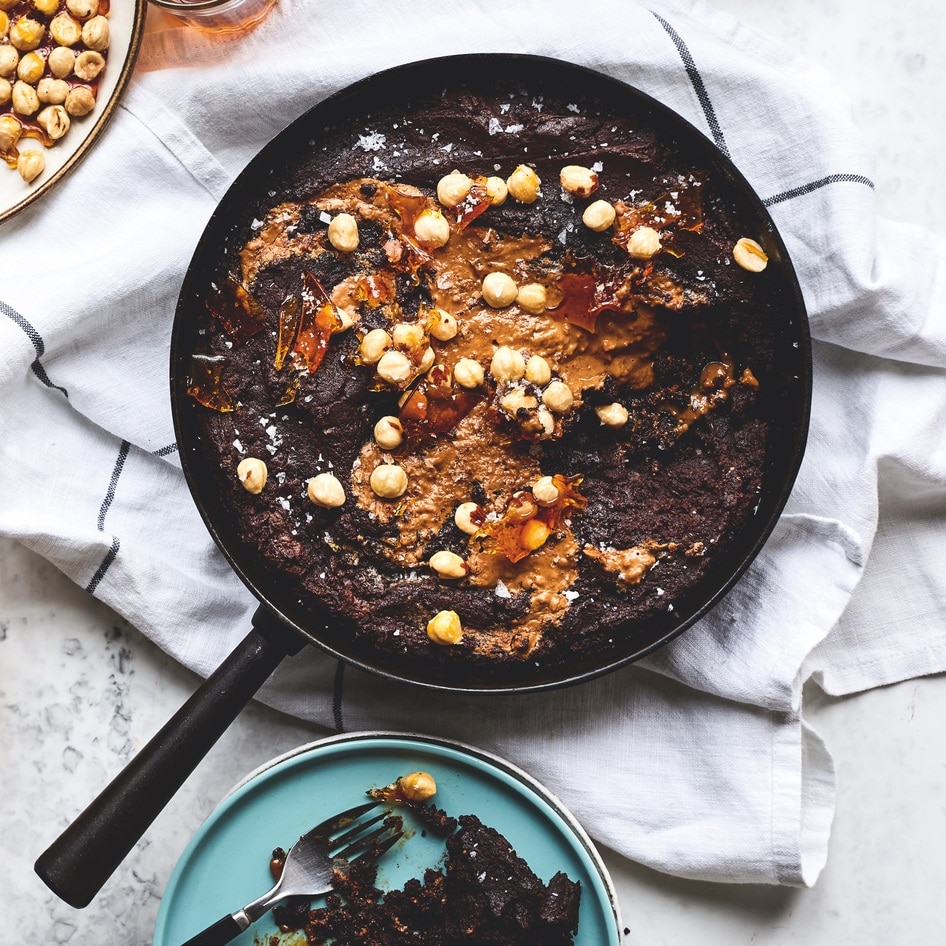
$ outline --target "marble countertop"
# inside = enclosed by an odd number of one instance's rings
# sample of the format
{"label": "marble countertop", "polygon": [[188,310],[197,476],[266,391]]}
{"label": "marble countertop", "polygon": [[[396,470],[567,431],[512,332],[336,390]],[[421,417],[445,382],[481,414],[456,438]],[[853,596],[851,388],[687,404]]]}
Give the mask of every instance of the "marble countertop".
{"label": "marble countertop", "polygon": [[[148,944],[167,877],[189,838],[232,785],[266,759],[328,733],[254,703],[243,712],[89,907],[79,912],[60,902],[32,873],[33,860],[188,697],[199,681],[115,614],[75,586],[37,555],[7,540],[0,540],[0,780],[3,790],[0,886],[11,909],[0,942],[37,942],[61,944]],[[941,840],[946,836],[946,762],[940,729],[946,714],[946,676],[911,681],[843,700],[828,699],[813,686],[806,695],[807,719],[824,735],[838,766],[838,801],[827,867],[813,889],[729,886],[681,880],[658,874],[606,851],[631,946],[696,943],[706,946],[861,943],[922,945],[942,942]],[[939,168],[946,148],[946,66],[942,58],[946,29],[939,0],[905,0],[899,4],[845,0],[716,0],[715,4],[818,61],[850,98],[855,118],[877,151],[876,192],[881,213],[943,233],[946,179]]]}

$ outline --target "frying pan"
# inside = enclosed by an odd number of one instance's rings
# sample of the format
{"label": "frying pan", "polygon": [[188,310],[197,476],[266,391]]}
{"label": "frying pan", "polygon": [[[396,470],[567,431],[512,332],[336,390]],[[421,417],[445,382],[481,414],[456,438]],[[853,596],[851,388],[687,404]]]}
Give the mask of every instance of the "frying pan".
{"label": "frying pan", "polygon": [[[210,219],[194,255],[181,290],[171,342],[171,396],[178,444],[186,480],[207,528],[235,571],[261,603],[248,636],[168,723],[36,862],[37,873],[57,895],[74,906],[85,907],[213,744],[284,657],[311,643],[338,659],[384,677],[429,688],[468,692],[523,693],[580,683],[641,658],[673,639],[711,609],[742,575],[767,539],[789,495],[805,448],[811,396],[810,338],[802,295],[786,250],[763,204],[737,169],[697,130],[669,109],[632,87],[580,66],[534,56],[477,54],[397,66],[356,83],[313,107],[270,142],[237,178]],[[537,96],[573,94],[600,103],[614,115],[633,115],[709,171],[768,254],[767,282],[773,287],[778,312],[773,363],[764,384],[769,432],[758,507],[696,588],[665,613],[608,648],[565,664],[484,673],[399,665],[361,645],[328,610],[299,599],[280,572],[245,548],[220,489],[218,463],[208,461],[195,401],[186,394],[189,357],[196,343],[193,313],[201,306],[222,254],[235,252],[246,240],[255,219],[279,196],[299,190],[311,157],[332,144],[334,128],[357,117],[368,128],[373,117],[437,90],[447,96],[477,87],[479,82],[494,90],[522,86]]]}

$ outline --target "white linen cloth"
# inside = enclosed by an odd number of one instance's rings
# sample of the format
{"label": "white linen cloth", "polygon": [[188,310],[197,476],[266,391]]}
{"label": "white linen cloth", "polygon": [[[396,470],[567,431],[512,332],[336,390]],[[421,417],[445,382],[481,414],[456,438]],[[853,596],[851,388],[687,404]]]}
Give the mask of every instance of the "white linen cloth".
{"label": "white linen cloth", "polygon": [[446,4],[429,0],[282,0],[264,25],[239,40],[216,40],[153,15],[136,73],[110,126],[82,164],[41,201],[0,228],[0,532],[16,537],[120,612],[171,655],[203,674],[210,672],[246,633],[255,603],[216,551],[199,518],[179,470],[169,407],[168,344],[177,292],[200,231],[231,180],[263,144],[307,107],[359,77],[400,62],[467,51],[527,51],[582,63],[637,85],[688,118],[730,155],[770,207],[801,279],[814,337],[815,384],[810,443],[797,484],[772,538],[746,576],[715,610],[671,645],[637,665],[578,687],[531,697],[452,697],[384,683],[336,663],[311,646],[283,664],[260,694],[268,704],[334,729],[396,728],[457,738],[500,753],[536,775],[569,806],[597,841],[661,871],[719,881],[812,884],[824,864],[834,802],[834,773],[829,750],[805,722],[801,687],[812,677],[831,694],[843,694],[946,669],[946,551],[942,540],[946,509],[946,286],[943,242],[934,235],[875,217],[871,156],[851,122],[848,105],[818,70],[702,2],[590,0],[577,8],[571,0]]}

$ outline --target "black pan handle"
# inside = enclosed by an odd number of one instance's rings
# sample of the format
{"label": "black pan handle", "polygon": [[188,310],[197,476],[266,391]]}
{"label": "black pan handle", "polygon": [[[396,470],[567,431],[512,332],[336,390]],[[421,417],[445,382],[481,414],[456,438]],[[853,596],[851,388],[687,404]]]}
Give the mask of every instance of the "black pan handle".
{"label": "black pan handle", "polygon": [[248,927],[239,924],[234,916],[227,915],[186,942],[182,946],[223,946],[231,941]]}
{"label": "black pan handle", "polygon": [[38,875],[56,895],[72,906],[82,908],[88,904],[199,763],[283,659],[301,649],[305,640],[263,606],[253,616],[253,629],[236,648],[167,723],[37,860],[34,867]]}

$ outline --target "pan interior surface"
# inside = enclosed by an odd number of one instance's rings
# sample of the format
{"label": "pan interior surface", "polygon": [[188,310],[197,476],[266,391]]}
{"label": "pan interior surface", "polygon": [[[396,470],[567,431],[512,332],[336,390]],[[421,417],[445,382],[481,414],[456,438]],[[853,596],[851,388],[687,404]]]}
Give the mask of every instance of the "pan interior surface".
{"label": "pan interior surface", "polygon": [[[172,338],[171,367],[172,406],[185,476],[209,531],[241,579],[273,612],[329,653],[379,675],[435,688],[513,692],[545,689],[586,680],[641,658],[680,634],[723,597],[758,554],[785,504],[803,455],[810,405],[811,369],[810,342],[802,297],[789,257],[768,213],[742,176],[708,139],[674,113],[636,89],[581,67],[540,57],[484,54],[410,64],[367,78],[313,107],[265,147],[233,184],[212,217],[194,255],[181,292]],[[557,169],[567,162],[596,167],[603,182],[613,168],[635,167],[647,147],[669,156],[666,171],[698,169],[707,219],[716,214],[731,218],[761,245],[768,259],[759,318],[748,319],[749,303],[740,300],[742,316],[725,329],[749,353],[758,382],[758,412],[765,426],[756,494],[715,553],[692,563],[699,577],[664,606],[651,605],[623,621],[599,614],[577,595],[584,617],[574,622],[594,643],[554,657],[494,662],[450,656],[427,660],[389,646],[380,650],[371,638],[372,618],[355,621],[340,609],[333,589],[317,594],[306,591],[288,569],[248,541],[238,504],[251,501],[234,484],[233,463],[221,461],[217,430],[228,415],[204,407],[194,396],[193,355],[206,349],[208,299],[241,263],[241,252],[265,227],[275,205],[307,202],[343,178],[376,179],[433,190],[439,177],[479,155],[479,169],[505,175],[520,163],[537,167],[554,221],[573,208],[558,192]],[[507,232],[524,231],[528,206],[511,201],[499,208]],[[575,141],[569,117],[595,115],[596,141]],[[532,114],[528,154],[516,129],[517,112],[527,101]],[[481,98],[512,106],[488,116],[474,111]],[[624,508],[619,501],[606,514],[620,519]],[[562,245],[576,236],[564,226],[559,235]],[[313,447],[320,456],[333,448],[328,442]],[[630,601],[640,584],[623,590]],[[398,154],[398,140],[408,143]]]}

